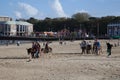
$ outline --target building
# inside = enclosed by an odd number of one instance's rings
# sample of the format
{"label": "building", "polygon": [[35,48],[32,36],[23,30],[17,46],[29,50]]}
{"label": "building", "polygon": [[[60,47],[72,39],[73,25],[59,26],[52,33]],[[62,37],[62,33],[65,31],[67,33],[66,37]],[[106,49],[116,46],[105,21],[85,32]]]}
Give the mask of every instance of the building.
{"label": "building", "polygon": [[117,23],[109,23],[107,26],[107,32],[108,36],[120,36],[120,22],[115,22]]}
{"label": "building", "polygon": [[5,36],[30,36],[33,31],[33,24],[31,24],[27,22],[21,21],[12,21],[12,19],[8,17],[0,17],[0,35]]}
{"label": "building", "polygon": [[0,21],[12,21],[12,18],[6,16],[2,16],[1,18],[0,16]]}

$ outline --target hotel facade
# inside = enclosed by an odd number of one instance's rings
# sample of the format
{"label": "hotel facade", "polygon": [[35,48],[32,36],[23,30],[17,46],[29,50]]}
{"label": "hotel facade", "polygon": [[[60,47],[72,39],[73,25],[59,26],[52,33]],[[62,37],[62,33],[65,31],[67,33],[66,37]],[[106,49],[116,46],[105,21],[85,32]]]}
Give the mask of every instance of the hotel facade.
{"label": "hotel facade", "polygon": [[120,22],[115,22],[117,23],[111,23],[107,25],[107,32],[108,36],[120,36]]}
{"label": "hotel facade", "polygon": [[30,36],[32,34],[33,30],[33,24],[27,22],[21,21],[12,21],[12,18],[8,17],[0,17],[0,35],[5,36]]}

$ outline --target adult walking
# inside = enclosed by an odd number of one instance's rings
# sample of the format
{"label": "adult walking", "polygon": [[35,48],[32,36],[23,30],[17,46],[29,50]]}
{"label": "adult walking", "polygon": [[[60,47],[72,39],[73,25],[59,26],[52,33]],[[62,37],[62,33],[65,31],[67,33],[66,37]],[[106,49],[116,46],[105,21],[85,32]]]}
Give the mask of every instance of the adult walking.
{"label": "adult walking", "polygon": [[108,53],[107,57],[109,57],[111,54],[111,50],[113,46],[113,45],[108,42],[106,42],[107,48],[107,53]]}
{"label": "adult walking", "polygon": [[95,41],[93,45],[94,51],[97,56],[99,53],[99,49],[100,51],[101,45],[100,43],[96,38]]}
{"label": "adult walking", "polygon": [[48,41],[47,43],[46,41],[45,48],[45,52],[48,53],[49,51]]}
{"label": "adult walking", "polygon": [[91,53],[92,45],[91,41],[89,41],[88,43],[87,41],[86,48],[86,53],[89,54]]}
{"label": "adult walking", "polygon": [[39,43],[40,42],[36,42],[35,46],[36,50],[35,55],[36,58],[39,58],[39,55],[41,51],[41,47]]}

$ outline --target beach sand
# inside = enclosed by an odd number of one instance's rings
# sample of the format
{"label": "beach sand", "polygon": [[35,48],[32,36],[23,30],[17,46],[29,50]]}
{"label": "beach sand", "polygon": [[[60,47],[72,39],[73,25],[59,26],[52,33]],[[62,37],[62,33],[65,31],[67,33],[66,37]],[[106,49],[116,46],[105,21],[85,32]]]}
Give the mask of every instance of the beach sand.
{"label": "beach sand", "polygon": [[[93,54],[85,54],[81,55],[80,53],[81,53],[80,45],[78,44],[82,41],[73,41],[75,42],[66,41],[66,45],[60,45],[59,42],[52,42],[52,43],[48,45],[53,48],[53,52],[51,53],[42,55],[39,59],[32,59],[32,61],[28,62],[28,57],[26,49],[31,47],[32,43],[22,44],[20,46],[14,45],[4,46],[0,46],[0,80],[120,80],[120,46],[116,47],[113,47],[112,52],[112,54],[109,59],[105,56],[107,56],[106,51],[106,40],[100,40],[101,44],[102,44],[103,54],[97,56]],[[117,40],[112,40],[111,43],[117,43]],[[39,43],[42,45],[42,42]]]}

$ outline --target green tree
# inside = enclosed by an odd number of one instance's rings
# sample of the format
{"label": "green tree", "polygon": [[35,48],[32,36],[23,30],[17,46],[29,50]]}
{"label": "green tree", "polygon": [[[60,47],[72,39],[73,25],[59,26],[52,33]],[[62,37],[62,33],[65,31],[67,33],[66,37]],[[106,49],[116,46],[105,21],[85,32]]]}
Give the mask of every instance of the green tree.
{"label": "green tree", "polygon": [[90,15],[87,13],[83,12],[81,13],[77,13],[72,15],[72,18],[75,19],[80,22],[87,21],[89,20]]}

